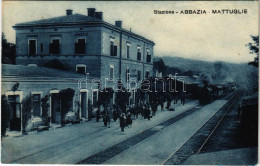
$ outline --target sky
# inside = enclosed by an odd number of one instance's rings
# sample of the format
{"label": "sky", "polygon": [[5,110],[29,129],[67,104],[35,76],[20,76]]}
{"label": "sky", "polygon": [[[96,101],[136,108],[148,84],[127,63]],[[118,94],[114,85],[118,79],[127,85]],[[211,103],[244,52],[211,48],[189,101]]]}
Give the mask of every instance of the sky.
{"label": "sky", "polygon": [[[18,23],[48,18],[60,16],[65,16],[65,9],[72,9],[73,13],[77,13],[87,15],[87,8],[96,8],[97,11],[102,11],[104,21],[113,24],[117,20],[122,20],[124,28],[143,36],[155,42],[154,51],[154,56],[171,56],[210,61],[223,61],[237,63],[249,62],[254,59],[254,55],[250,54],[246,44],[252,41],[250,35],[258,35],[258,2],[256,1],[174,1],[159,1],[149,2],[125,1],[127,2],[119,1],[114,2],[108,1],[101,2],[81,1],[76,1],[72,2],[68,1],[4,1],[2,4],[2,30],[5,34],[8,41],[15,43],[15,32],[12,26]],[[247,9],[247,14],[213,14],[209,13],[205,14],[176,14],[164,15],[154,14],[154,10],[167,10],[180,12],[182,10],[205,10],[210,13],[213,9]]]}

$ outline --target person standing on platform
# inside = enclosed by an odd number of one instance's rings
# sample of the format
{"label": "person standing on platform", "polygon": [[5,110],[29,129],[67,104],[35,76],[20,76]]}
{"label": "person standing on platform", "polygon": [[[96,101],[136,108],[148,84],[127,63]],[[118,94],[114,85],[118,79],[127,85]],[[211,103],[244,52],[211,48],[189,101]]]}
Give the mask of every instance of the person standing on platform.
{"label": "person standing on platform", "polygon": [[184,106],[185,100],[185,95],[183,94],[181,98],[181,104],[183,104]]}
{"label": "person standing on platform", "polygon": [[117,112],[116,110],[115,110],[113,110],[113,120],[116,121],[117,121],[117,117],[118,119],[117,115],[118,117]]}
{"label": "person standing on platform", "polygon": [[125,124],[125,118],[123,113],[120,118],[120,123],[121,131],[124,132]]}
{"label": "person standing on platform", "polygon": [[132,124],[131,113],[128,113],[127,117],[126,118],[126,124],[128,127],[132,127]]}

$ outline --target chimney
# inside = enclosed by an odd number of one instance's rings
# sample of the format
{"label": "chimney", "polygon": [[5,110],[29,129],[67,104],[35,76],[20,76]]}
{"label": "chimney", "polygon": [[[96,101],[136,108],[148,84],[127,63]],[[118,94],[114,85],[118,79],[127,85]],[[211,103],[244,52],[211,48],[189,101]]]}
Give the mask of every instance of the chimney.
{"label": "chimney", "polygon": [[88,12],[88,16],[93,17],[95,17],[95,10],[97,9],[93,8],[87,8]]}
{"label": "chimney", "polygon": [[72,15],[73,11],[74,10],[68,9],[66,11],[66,15]]}
{"label": "chimney", "polygon": [[103,12],[95,12],[95,17],[98,19],[103,20]]}
{"label": "chimney", "polygon": [[118,21],[120,20],[116,21],[115,20],[115,25],[118,27],[122,28],[122,21]]}

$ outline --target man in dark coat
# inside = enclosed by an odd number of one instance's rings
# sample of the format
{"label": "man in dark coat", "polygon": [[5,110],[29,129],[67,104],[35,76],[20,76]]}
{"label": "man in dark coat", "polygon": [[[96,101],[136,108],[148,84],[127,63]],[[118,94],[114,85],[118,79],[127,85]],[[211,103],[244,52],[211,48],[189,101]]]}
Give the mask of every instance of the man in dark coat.
{"label": "man in dark coat", "polygon": [[182,93],[181,96],[181,104],[183,104],[184,106],[185,102],[185,93]]}
{"label": "man in dark coat", "polygon": [[122,114],[120,118],[120,123],[121,131],[124,132],[125,122],[125,118],[123,114]]}
{"label": "man in dark coat", "polygon": [[126,118],[126,124],[129,128],[129,126],[132,127],[132,124],[131,113],[129,113]]}
{"label": "man in dark coat", "polygon": [[147,119],[150,120],[150,111],[149,106],[146,106],[145,111],[144,109],[145,118],[149,118]]}
{"label": "man in dark coat", "polygon": [[104,126],[107,127],[107,114],[105,110],[103,112],[103,118]]}
{"label": "man in dark coat", "polygon": [[116,121],[118,117],[117,118],[118,114],[117,116],[117,111],[115,109],[113,112],[113,120]]}

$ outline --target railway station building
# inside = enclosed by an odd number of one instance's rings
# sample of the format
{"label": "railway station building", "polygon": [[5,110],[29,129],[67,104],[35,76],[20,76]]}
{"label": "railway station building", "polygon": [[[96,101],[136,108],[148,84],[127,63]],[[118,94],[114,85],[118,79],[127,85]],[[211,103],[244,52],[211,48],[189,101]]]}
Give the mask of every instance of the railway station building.
{"label": "railway station building", "polygon": [[126,83],[127,73],[130,73],[130,77],[139,81],[152,75],[153,63],[153,50],[154,42],[145,38],[144,37],[122,28],[123,21],[115,21],[115,25],[109,24],[103,20],[103,12],[96,12],[96,8],[88,8],[87,11],[88,15],[74,14],[72,10],[68,9],[65,16],[63,16],[24,23],[20,23],[13,26],[16,32],[16,55],[17,53],[16,63],[22,65],[27,65],[44,66],[53,59],[57,59],[69,70],[84,74],[88,73],[91,78],[100,78],[100,80],[106,80],[103,78],[108,78],[109,80],[122,79],[123,83]]}
{"label": "railway station building", "polygon": [[[19,23],[13,26],[16,32],[16,65],[3,65],[2,80],[2,94],[5,94],[13,110],[12,123],[9,130],[22,130],[22,102],[28,95],[32,96],[34,105],[30,122],[40,122],[42,114],[41,100],[45,95],[50,95],[49,106],[49,113],[51,124],[60,123],[60,102],[55,96],[61,89],[70,88],[76,91],[70,111],[75,114],[79,109],[78,116],[84,119],[88,119],[88,105],[91,103],[95,108],[98,100],[99,94],[98,90],[89,89],[94,82],[87,81],[88,88],[79,89],[79,80],[87,77],[90,79],[100,80],[101,86],[113,87],[116,80],[120,79],[125,87],[130,78],[135,80],[138,86],[143,79],[150,77],[153,73],[153,52],[154,42],[142,36],[122,28],[122,21],[115,21],[115,25],[108,23],[103,20],[103,12],[97,12],[95,8],[87,8],[86,15],[78,14],[73,14],[73,10],[69,9],[65,11],[65,15],[57,17],[28,22],[23,23]],[[59,62],[64,67],[65,71],[47,68],[49,64],[58,65]],[[133,102],[134,100],[134,91],[131,96]],[[13,88],[18,83],[20,87]],[[79,101],[79,105],[75,104]]]}

